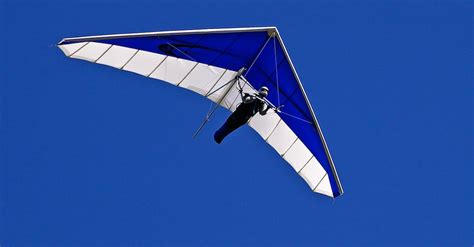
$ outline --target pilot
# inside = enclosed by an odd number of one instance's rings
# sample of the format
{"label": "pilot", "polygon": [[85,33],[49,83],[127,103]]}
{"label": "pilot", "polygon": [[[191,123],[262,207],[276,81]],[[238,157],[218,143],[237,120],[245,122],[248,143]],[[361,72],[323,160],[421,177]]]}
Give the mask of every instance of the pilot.
{"label": "pilot", "polygon": [[249,121],[257,112],[261,115],[265,115],[271,107],[266,103],[264,98],[268,96],[269,89],[264,86],[259,89],[258,94],[250,95],[252,94],[244,93],[240,90],[240,94],[242,99],[242,102],[236,109],[228,118],[222,127],[216,131],[214,135],[214,139],[217,143],[221,143],[226,136]]}

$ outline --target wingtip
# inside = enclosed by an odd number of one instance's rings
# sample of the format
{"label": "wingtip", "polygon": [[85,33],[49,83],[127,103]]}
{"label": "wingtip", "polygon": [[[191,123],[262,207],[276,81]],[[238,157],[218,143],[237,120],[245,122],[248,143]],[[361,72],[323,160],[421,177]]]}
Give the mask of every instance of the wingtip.
{"label": "wingtip", "polygon": [[57,43],[57,47],[58,46],[62,45],[65,41],[67,39],[64,38],[62,39]]}

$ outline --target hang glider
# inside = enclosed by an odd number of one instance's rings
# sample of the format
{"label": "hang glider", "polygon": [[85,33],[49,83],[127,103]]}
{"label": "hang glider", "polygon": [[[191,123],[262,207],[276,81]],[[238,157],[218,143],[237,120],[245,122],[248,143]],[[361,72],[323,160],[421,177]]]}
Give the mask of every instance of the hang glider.
{"label": "hang glider", "polygon": [[198,30],[155,32],[65,38],[57,45],[67,57],[79,59],[114,67],[118,69],[133,72],[149,78],[157,79],[195,92],[233,112],[240,103],[239,88],[235,79],[245,80],[244,86],[240,85],[243,91],[250,94],[256,93],[255,89],[265,86],[271,90],[267,100],[274,106],[283,106],[280,111],[269,111],[266,116],[255,115],[248,124],[307,182],[311,190],[334,198],[344,193],[323,135],[311,105],[276,27],[208,29]]}

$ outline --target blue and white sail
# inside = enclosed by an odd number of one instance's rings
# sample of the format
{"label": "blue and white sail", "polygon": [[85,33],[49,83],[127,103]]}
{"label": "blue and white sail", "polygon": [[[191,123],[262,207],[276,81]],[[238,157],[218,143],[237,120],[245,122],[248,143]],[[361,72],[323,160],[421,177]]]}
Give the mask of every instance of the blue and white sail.
{"label": "blue and white sail", "polygon": [[249,121],[249,125],[285,160],[291,165],[294,169],[307,183],[313,191],[332,197],[336,197],[342,194],[343,190],[326,143],[313,110],[276,27],[256,28],[207,29],[94,36],[63,39],[58,45],[66,56],[106,65],[169,83],[195,92],[234,112],[241,99],[238,92],[238,85],[227,83],[235,77],[240,68],[246,68],[245,77],[249,84],[243,86],[244,92],[255,93],[255,89],[265,85],[271,90],[268,99],[275,106],[284,106],[280,112],[269,111],[265,117],[257,114]]}

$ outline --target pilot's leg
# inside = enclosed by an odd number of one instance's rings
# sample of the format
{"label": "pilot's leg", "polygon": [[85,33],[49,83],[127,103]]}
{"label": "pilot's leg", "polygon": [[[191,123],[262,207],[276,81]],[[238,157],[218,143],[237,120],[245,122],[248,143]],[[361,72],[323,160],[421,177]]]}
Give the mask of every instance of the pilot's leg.
{"label": "pilot's leg", "polygon": [[249,119],[244,116],[240,116],[235,114],[232,114],[226,121],[221,128],[216,131],[214,135],[214,139],[217,143],[221,143],[225,137],[238,128],[245,124],[248,120]]}

